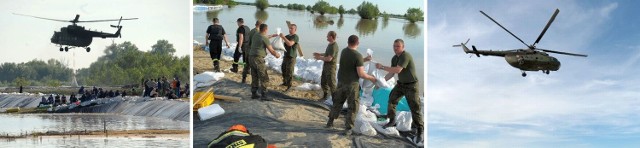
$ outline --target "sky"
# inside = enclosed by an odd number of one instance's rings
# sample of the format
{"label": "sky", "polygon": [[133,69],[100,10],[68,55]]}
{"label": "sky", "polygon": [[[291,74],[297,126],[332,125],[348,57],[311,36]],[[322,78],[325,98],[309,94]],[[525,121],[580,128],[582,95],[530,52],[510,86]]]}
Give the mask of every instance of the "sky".
{"label": "sky", "polygon": [[[189,55],[191,51],[190,16],[191,12],[190,1],[170,0],[115,0],[111,1],[95,0],[46,0],[18,1],[0,0],[0,17],[4,21],[0,21],[0,48],[0,63],[9,62],[20,63],[38,59],[42,60],[55,59],[62,60],[72,67],[75,59],[75,69],[86,68],[99,57],[103,55],[105,47],[114,43],[122,43],[126,41],[130,41],[143,51],[150,51],[152,46],[159,40],[164,39],[173,45],[177,52],[173,55],[182,56]],[[17,13],[63,20],[72,20],[76,14],[80,14],[80,20],[90,20],[117,19],[121,16],[125,18],[139,18],[138,20],[122,21],[121,38],[108,39],[94,38],[91,46],[91,52],[87,52],[84,48],[74,48],[67,52],[60,52],[58,46],[49,41],[55,30],[59,31],[61,27],[65,27],[72,23],[57,22],[16,15],[12,13]],[[102,22],[100,23],[81,23],[77,24],[92,30],[102,31],[108,33],[114,33],[118,30],[109,26],[118,22]]]}
{"label": "sky", "polygon": [[[640,1],[589,1],[567,0],[563,1],[547,0],[528,2],[513,0],[463,1],[458,0],[436,1],[428,1],[428,59],[427,103],[429,126],[428,147],[640,147],[640,76],[635,75],[640,71],[640,44],[639,40],[640,29],[636,28],[640,22],[638,17]],[[532,45],[557,7],[561,11],[537,47],[541,48],[575,53],[588,54],[587,58],[553,54],[562,64],[560,71],[553,71],[548,75],[538,72],[527,72],[528,76],[523,78],[520,71],[508,65],[504,58],[483,56],[479,58],[464,53],[461,48],[452,46],[470,39],[468,45],[474,45],[483,50],[506,50],[526,47],[479,12],[481,9],[527,43]]]}
{"label": "sky", "polygon": [[[408,8],[419,8],[424,11],[424,4],[423,6],[424,0],[403,0],[401,4],[396,1],[384,0],[365,0],[372,3],[378,5],[380,12],[387,12],[393,14],[398,14],[402,15],[406,13]],[[339,5],[343,5],[346,10],[352,9],[350,8],[356,9],[364,0],[347,0],[349,1],[341,0],[324,0],[332,6],[339,7]],[[302,0],[304,1],[296,0],[269,0],[269,5],[277,5],[282,4],[284,5],[296,3],[301,4],[313,6],[317,1],[315,0]],[[254,3],[256,0],[235,0],[238,2],[247,2]]]}

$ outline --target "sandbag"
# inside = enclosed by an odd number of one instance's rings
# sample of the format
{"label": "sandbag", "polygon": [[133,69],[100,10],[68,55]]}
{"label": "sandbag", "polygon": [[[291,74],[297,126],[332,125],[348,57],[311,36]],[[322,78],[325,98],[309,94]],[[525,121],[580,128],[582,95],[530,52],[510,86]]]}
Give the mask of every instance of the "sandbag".
{"label": "sandbag", "polygon": [[316,90],[320,90],[321,88],[319,84],[304,83],[300,85],[299,85],[293,88],[296,90],[307,91]]}
{"label": "sandbag", "polygon": [[[393,88],[380,88],[378,89],[374,89],[372,93],[374,100],[373,105],[379,104],[380,108],[378,110],[382,116],[387,114],[388,103],[389,99],[389,95],[392,89]],[[410,111],[410,109],[406,100],[406,97],[403,96],[396,107],[396,111]]]}
{"label": "sandbag", "polygon": [[[283,39],[282,38],[278,36],[278,37],[276,37],[272,40],[271,44],[274,50],[285,50],[284,43]],[[281,33],[281,28],[277,28],[276,34],[280,35],[279,34]]]}
{"label": "sandbag", "polygon": [[375,122],[377,123],[371,125],[376,129],[376,131],[379,133],[383,134],[387,136],[393,136],[398,137],[400,136],[399,131],[395,128],[397,127],[392,127],[384,128],[383,126],[389,122],[388,119],[384,121]]}
{"label": "sandbag", "polygon": [[217,116],[221,115],[225,113],[224,109],[219,106],[219,104],[212,104],[212,105],[198,109],[198,113],[201,121],[203,121]]}
{"label": "sandbag", "polygon": [[209,71],[199,74],[195,75],[193,78],[193,79],[196,83],[200,82],[201,83],[208,83],[218,81],[222,79],[225,75],[224,73],[220,72],[214,72]]}
{"label": "sandbag", "polygon": [[357,113],[356,114],[356,119],[354,125],[354,132],[363,134],[369,136],[375,136],[377,133],[375,129],[371,124],[376,122],[377,119],[375,114],[366,110],[367,106],[363,105],[360,105]]}
{"label": "sandbag", "polygon": [[411,131],[412,119],[411,112],[403,111],[396,113],[396,127],[398,131]]}

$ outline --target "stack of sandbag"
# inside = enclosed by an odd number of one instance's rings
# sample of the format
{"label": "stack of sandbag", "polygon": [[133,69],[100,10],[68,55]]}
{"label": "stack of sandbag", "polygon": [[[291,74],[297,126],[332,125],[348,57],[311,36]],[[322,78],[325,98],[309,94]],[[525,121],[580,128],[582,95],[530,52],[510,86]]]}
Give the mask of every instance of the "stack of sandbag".
{"label": "stack of sandbag", "polygon": [[375,129],[375,128],[371,125],[375,123],[377,119],[375,114],[367,110],[367,106],[363,105],[360,105],[360,106],[357,113],[356,114],[356,119],[354,125],[354,132],[369,136],[373,136],[377,135],[377,133]]}
{"label": "stack of sandbag", "polygon": [[224,77],[224,73],[220,72],[214,72],[208,71],[203,73],[195,75],[193,78],[193,79],[195,83],[194,85],[197,87],[203,87],[210,86],[217,81],[218,81]]}

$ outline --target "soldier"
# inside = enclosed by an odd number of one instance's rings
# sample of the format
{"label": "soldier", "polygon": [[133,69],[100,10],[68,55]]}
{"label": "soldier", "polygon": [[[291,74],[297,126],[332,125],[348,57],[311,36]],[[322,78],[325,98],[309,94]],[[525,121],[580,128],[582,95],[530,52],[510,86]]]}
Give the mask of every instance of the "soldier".
{"label": "soldier", "polygon": [[276,52],[270,44],[266,35],[268,28],[267,24],[261,24],[259,28],[260,34],[257,34],[252,37],[251,49],[249,58],[251,63],[251,70],[252,82],[251,86],[252,98],[255,99],[259,98],[260,96],[257,95],[257,92],[260,91],[262,100],[266,100],[268,101],[273,100],[266,97],[266,83],[268,83],[268,79],[267,70],[266,71],[264,56],[266,56],[266,52],[265,49],[267,49],[271,54],[277,58],[279,58],[280,54]]}
{"label": "soldier", "polygon": [[251,51],[252,40],[251,39],[257,34],[259,34],[259,27],[262,23],[259,19],[255,24],[255,28],[250,31],[248,35],[248,40],[249,46],[247,52],[243,54],[243,59],[247,59],[244,61],[248,61],[244,67],[244,69],[242,75],[242,83],[245,83],[246,81],[247,76],[250,72],[251,67],[250,63]]}
{"label": "soldier", "polygon": [[359,43],[357,35],[351,35],[348,39],[348,47],[341,51],[338,75],[338,81],[337,90],[333,94],[332,101],[333,99],[333,105],[331,109],[326,127],[329,128],[333,126],[333,122],[339,115],[345,101],[347,101],[348,106],[348,110],[345,121],[346,123],[345,135],[349,137],[352,133],[351,127],[353,127],[359,105],[359,77],[376,83],[376,78],[368,74],[364,71],[363,62],[370,60],[369,56],[365,59],[363,59],[361,54],[357,50]]}
{"label": "soldier", "polygon": [[[218,24],[219,22],[218,18],[213,18],[212,20],[214,24],[209,26],[206,32],[206,45],[208,45],[210,49],[210,55],[213,61],[214,71],[220,72],[219,65],[219,61],[221,57],[222,51],[222,40],[224,40],[228,49],[230,47],[226,37],[226,33],[224,29],[221,25]],[[211,43],[208,41],[211,40]]]}
{"label": "soldier", "polygon": [[[249,40],[248,36],[249,32],[249,27],[248,27],[244,25],[244,21],[242,18],[238,18],[237,21],[238,26],[239,26],[236,32],[236,37],[238,44],[236,47],[233,57],[234,57],[234,62],[230,71],[237,73],[238,71],[238,66],[237,62],[238,62],[240,57],[242,56],[243,57],[243,61],[246,65],[247,61],[247,60],[244,55],[245,51],[250,47],[248,40]],[[246,67],[246,66],[247,65],[243,66]]]}
{"label": "soldier", "polygon": [[279,35],[283,40],[284,45],[285,49],[283,60],[281,66],[283,81],[284,82],[280,85],[287,86],[287,89],[284,91],[288,91],[291,88],[294,69],[296,61],[297,53],[298,52],[300,52],[298,48],[299,38],[297,34],[296,35],[297,27],[295,24],[291,24],[287,26],[289,30],[289,35],[284,36],[281,32]]}
{"label": "soldier", "polygon": [[379,63],[375,64],[377,68],[388,72],[384,80],[388,80],[398,73],[398,80],[396,86],[392,90],[389,96],[388,109],[387,116],[391,121],[383,127],[395,126],[395,119],[396,107],[402,96],[406,96],[406,98],[410,108],[413,121],[413,125],[417,125],[417,132],[416,137],[412,140],[416,143],[423,142],[423,122],[421,110],[422,106],[418,97],[418,79],[415,71],[414,62],[411,55],[404,50],[404,43],[402,39],[396,39],[393,45],[394,55],[391,61],[391,66],[384,66]]}
{"label": "soldier", "polygon": [[323,67],[321,79],[321,86],[324,93],[322,99],[326,98],[328,94],[332,94],[336,88],[336,65],[338,56],[338,52],[339,48],[335,41],[337,36],[336,32],[330,30],[327,35],[327,40],[329,43],[324,53],[314,53],[314,58],[317,60],[321,60],[324,62]]}

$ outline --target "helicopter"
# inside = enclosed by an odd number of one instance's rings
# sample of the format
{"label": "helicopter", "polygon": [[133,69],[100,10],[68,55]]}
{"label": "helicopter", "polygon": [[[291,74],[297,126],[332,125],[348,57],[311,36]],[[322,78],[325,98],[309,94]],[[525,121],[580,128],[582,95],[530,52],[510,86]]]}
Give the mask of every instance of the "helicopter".
{"label": "helicopter", "polygon": [[549,55],[548,53],[562,54],[566,55],[583,57],[587,57],[587,55],[564,52],[537,48],[536,46],[552,23],[559,12],[559,9],[556,9],[554,13],[541,33],[538,37],[534,44],[529,45],[527,44],[514,34],[508,30],[488,15],[482,11],[479,12],[481,13],[499,26],[518,40],[522,43],[529,47],[524,49],[504,50],[495,51],[489,50],[478,50],[473,44],[471,50],[466,46],[469,41],[469,38],[465,43],[461,43],[457,45],[453,45],[453,47],[462,47],[463,51],[468,54],[475,54],[478,58],[480,55],[489,56],[493,56],[504,57],[508,64],[509,64],[513,67],[520,69],[522,73],[522,77],[527,77],[525,71],[541,71],[548,75],[551,71],[555,71],[559,70],[560,66],[560,61],[554,57]]}
{"label": "helicopter", "polygon": [[[75,18],[72,20],[63,20],[47,18],[35,16],[13,13],[16,15],[32,17],[40,19],[62,22],[69,22],[73,24],[60,28],[60,31],[54,31],[54,33],[50,40],[54,44],[58,45],[61,52],[64,51],[68,52],[69,48],[80,47],[85,48],[88,53],[92,49],[88,46],[91,44],[94,37],[99,37],[103,39],[108,38],[112,38],[121,37],[121,31],[122,27],[120,24],[122,20],[134,20],[139,18],[124,18],[120,17],[120,19],[91,20],[79,20],[80,15],[76,14]],[[111,21],[118,21],[118,25],[109,25],[118,30],[114,33],[106,33],[99,31],[93,31],[86,29],[82,26],[77,25],[77,23],[107,22]]]}

